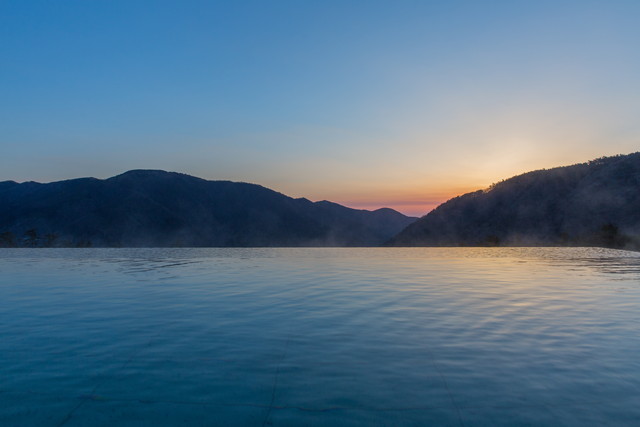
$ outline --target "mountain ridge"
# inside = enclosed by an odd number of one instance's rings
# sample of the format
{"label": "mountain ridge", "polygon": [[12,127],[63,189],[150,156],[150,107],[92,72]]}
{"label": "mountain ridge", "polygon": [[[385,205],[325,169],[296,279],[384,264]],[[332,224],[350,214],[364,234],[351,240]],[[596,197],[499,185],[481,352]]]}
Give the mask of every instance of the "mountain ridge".
{"label": "mountain ridge", "polygon": [[353,209],[330,202],[312,202],[305,198],[295,199],[257,184],[227,181],[211,181],[181,173],[156,170],[135,169],[106,179],[86,177],[48,183],[29,182],[0,185],[0,245],[9,246],[220,246],[246,247],[265,246],[379,246],[415,219],[392,210],[380,212]]}
{"label": "mountain ridge", "polygon": [[386,246],[601,246],[631,249],[640,249],[640,152],[626,155],[603,157],[584,163],[527,172],[499,182],[484,190],[480,190],[452,198],[410,225],[389,241]]}

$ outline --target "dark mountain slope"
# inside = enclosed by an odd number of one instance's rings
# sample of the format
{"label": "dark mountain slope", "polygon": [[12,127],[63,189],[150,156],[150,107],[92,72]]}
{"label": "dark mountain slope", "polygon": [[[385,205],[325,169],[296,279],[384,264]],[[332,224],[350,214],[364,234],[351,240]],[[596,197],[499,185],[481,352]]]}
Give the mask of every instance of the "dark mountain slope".
{"label": "dark mountain slope", "polygon": [[43,184],[31,182],[20,184],[9,182],[0,183],[0,233],[4,232],[0,245],[11,246],[11,237],[16,245],[35,246],[49,245],[140,246],[357,246],[379,245],[415,220],[392,210],[371,211],[355,210],[327,202],[314,203],[304,199],[294,199],[258,185],[225,181],[209,181],[183,174],[148,170],[135,170],[104,180],[86,178]]}
{"label": "dark mountain slope", "polygon": [[406,228],[387,244],[395,246],[459,246],[514,245],[589,245],[615,247],[637,248],[640,243],[640,152],[628,155],[602,158],[587,163],[526,173],[501,182],[484,191],[469,193],[450,200]]}

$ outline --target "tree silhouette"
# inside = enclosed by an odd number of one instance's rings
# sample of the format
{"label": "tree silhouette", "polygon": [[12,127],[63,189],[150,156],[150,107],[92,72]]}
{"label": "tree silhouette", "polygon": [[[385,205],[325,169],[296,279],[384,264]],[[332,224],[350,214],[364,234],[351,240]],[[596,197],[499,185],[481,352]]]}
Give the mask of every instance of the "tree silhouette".
{"label": "tree silhouette", "polygon": [[6,231],[7,232],[0,233],[0,247],[16,247],[16,244],[15,237],[12,232]]}
{"label": "tree silhouette", "polygon": [[24,238],[25,244],[29,247],[36,247],[38,243],[38,239],[37,230],[35,229],[28,229],[24,234]]}
{"label": "tree silhouette", "polygon": [[628,237],[620,233],[619,228],[615,225],[611,223],[607,223],[600,228],[598,237],[599,243],[606,247],[613,248],[621,248],[625,246],[629,241]]}

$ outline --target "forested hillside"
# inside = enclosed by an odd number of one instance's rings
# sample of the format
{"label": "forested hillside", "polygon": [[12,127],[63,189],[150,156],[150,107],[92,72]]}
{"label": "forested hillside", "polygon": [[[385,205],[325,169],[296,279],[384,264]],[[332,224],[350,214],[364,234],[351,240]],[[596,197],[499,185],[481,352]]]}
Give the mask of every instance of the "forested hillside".
{"label": "forested hillside", "polygon": [[83,178],[45,184],[29,182],[19,184],[11,181],[0,182],[0,246],[8,247],[93,246],[119,247],[160,246],[229,246],[244,247],[267,246],[379,246],[415,219],[388,208],[371,211],[351,209],[331,202],[312,202],[303,198],[295,199],[258,185],[225,181],[210,181],[179,173],[150,170],[134,170],[105,180]]}
{"label": "forested hillside", "polygon": [[390,241],[387,245],[398,246],[515,246],[547,245],[596,246],[636,249],[640,248],[640,152],[628,155],[600,158],[586,163],[526,173],[500,182],[485,190],[473,192],[451,199],[409,226]]}

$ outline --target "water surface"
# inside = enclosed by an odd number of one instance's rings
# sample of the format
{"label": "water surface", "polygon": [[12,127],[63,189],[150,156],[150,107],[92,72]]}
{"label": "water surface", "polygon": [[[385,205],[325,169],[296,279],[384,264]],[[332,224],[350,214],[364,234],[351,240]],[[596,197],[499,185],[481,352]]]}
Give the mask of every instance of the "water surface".
{"label": "water surface", "polygon": [[173,425],[441,425],[640,425],[640,254],[615,250],[571,248],[393,248],[371,249],[1,249],[0,258],[0,426]]}

